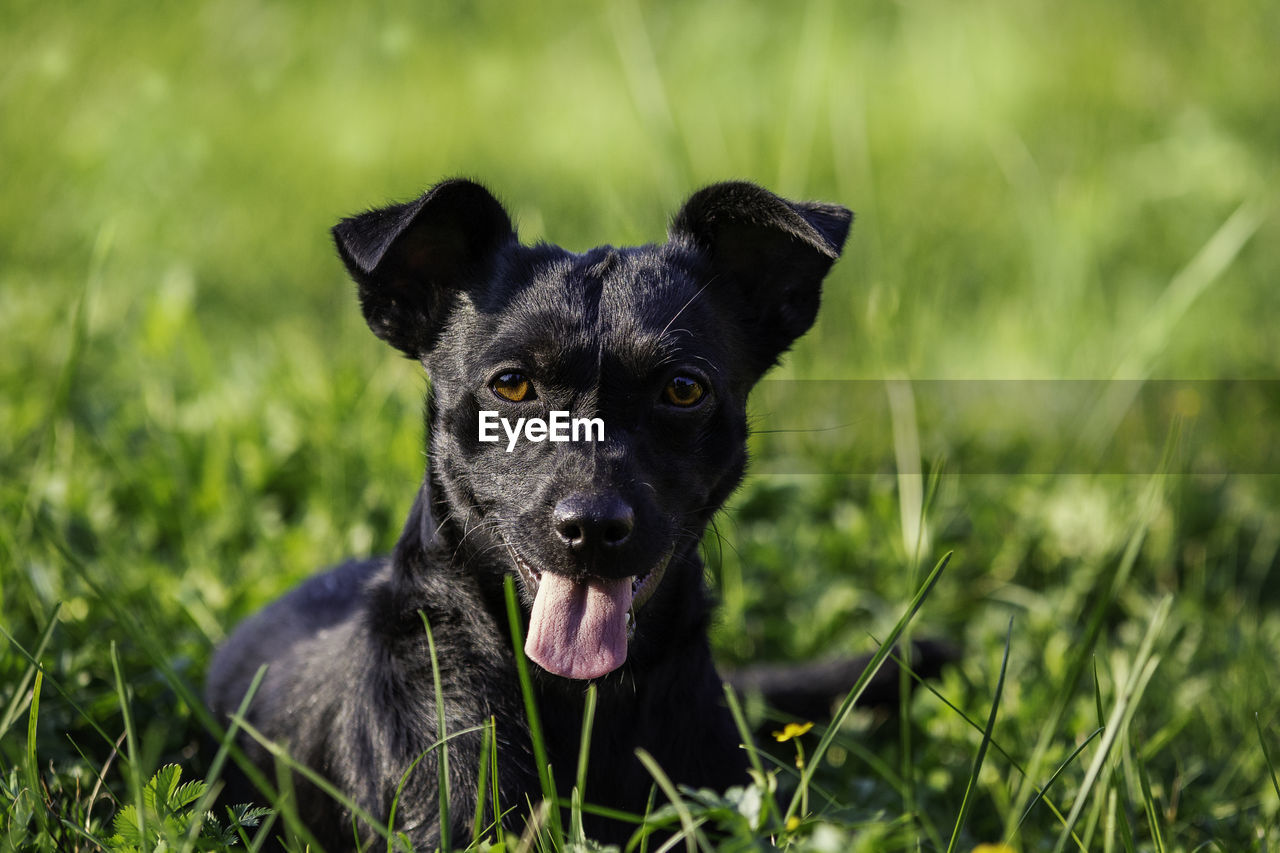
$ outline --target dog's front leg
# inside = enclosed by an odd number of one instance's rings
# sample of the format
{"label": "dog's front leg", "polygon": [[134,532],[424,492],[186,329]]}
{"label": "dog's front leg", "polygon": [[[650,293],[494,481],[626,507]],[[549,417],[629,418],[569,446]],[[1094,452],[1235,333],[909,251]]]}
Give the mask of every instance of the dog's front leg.
{"label": "dog's front leg", "polygon": [[[417,849],[467,845],[475,834],[477,814],[482,835],[489,835],[500,820],[510,830],[520,832],[529,803],[539,800],[538,779],[510,641],[487,612],[468,578],[441,570],[418,572],[408,570],[422,565],[407,560],[368,595],[365,625],[370,665],[360,675],[360,688],[346,693],[364,717],[355,726],[335,728],[358,733],[347,749],[359,757],[348,770],[350,790],[365,790],[373,801],[360,804],[412,840]],[[428,624],[435,646],[427,642]]]}
{"label": "dog's front leg", "polygon": [[[499,821],[507,831],[521,833],[529,802],[537,799],[538,784],[522,718],[514,719],[506,715],[480,718],[477,707],[463,708],[459,703],[446,701],[446,737],[443,744],[436,735],[407,739],[388,764],[402,769],[382,775],[386,783],[379,793],[379,802],[364,804],[374,813],[386,819],[394,832],[406,834],[417,850],[462,848],[468,845],[479,828],[479,838],[494,836]],[[419,721],[435,727],[435,714]],[[442,785],[447,785],[447,794],[442,796]]]}

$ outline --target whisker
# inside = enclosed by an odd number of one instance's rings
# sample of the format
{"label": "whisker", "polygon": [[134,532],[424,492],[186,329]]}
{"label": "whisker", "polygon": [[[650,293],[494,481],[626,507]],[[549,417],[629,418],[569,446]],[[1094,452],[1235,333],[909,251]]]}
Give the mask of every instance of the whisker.
{"label": "whisker", "polygon": [[659,335],[660,338],[665,335],[675,321],[691,303],[699,297],[699,295],[717,279],[713,276],[701,287],[695,293],[673,316],[664,327],[662,331]]}

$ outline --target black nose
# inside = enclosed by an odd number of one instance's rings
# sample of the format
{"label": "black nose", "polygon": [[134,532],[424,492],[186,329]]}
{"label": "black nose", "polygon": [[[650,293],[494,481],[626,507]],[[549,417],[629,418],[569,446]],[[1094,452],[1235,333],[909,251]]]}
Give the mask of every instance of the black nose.
{"label": "black nose", "polygon": [[615,493],[599,494],[575,494],[560,500],[553,511],[553,522],[555,530],[562,543],[575,553],[588,553],[595,550],[606,551],[620,547],[630,538],[634,525],[634,513],[630,505]]}

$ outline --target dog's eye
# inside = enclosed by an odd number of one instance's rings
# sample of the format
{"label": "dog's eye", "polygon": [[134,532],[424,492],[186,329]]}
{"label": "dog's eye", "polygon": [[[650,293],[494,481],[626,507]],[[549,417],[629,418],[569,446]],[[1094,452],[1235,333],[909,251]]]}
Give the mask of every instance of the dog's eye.
{"label": "dog's eye", "polygon": [[496,377],[490,384],[491,389],[498,397],[511,402],[525,402],[538,398],[529,379],[521,373],[513,372],[507,372]]}
{"label": "dog's eye", "polygon": [[703,398],[705,391],[701,383],[692,377],[680,375],[671,379],[665,387],[663,394],[666,401],[674,406],[687,408],[695,405]]}

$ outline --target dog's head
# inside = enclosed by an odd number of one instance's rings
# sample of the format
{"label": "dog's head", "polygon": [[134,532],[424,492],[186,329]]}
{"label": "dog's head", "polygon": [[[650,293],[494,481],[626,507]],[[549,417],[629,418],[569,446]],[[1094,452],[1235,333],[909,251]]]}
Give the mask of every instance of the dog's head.
{"label": "dog's head", "polygon": [[580,255],[549,245],[521,246],[507,212],[486,189],[466,180],[439,184],[416,201],[346,219],[333,229],[339,251],[356,283],[366,320],[377,335],[425,365],[431,377],[430,430],[433,480],[440,493],[442,535],[481,566],[499,566],[520,576],[530,617],[527,655],[549,672],[577,680],[601,676],[623,665],[636,613],[661,588],[668,569],[697,571],[691,558],[712,515],[738,484],[746,463],[746,397],[754,383],[816,319],[822,281],[846,240],[852,214],[841,206],[787,201],[749,183],[721,183],[694,193],[672,220],[667,243],[631,248],[601,247]]}

